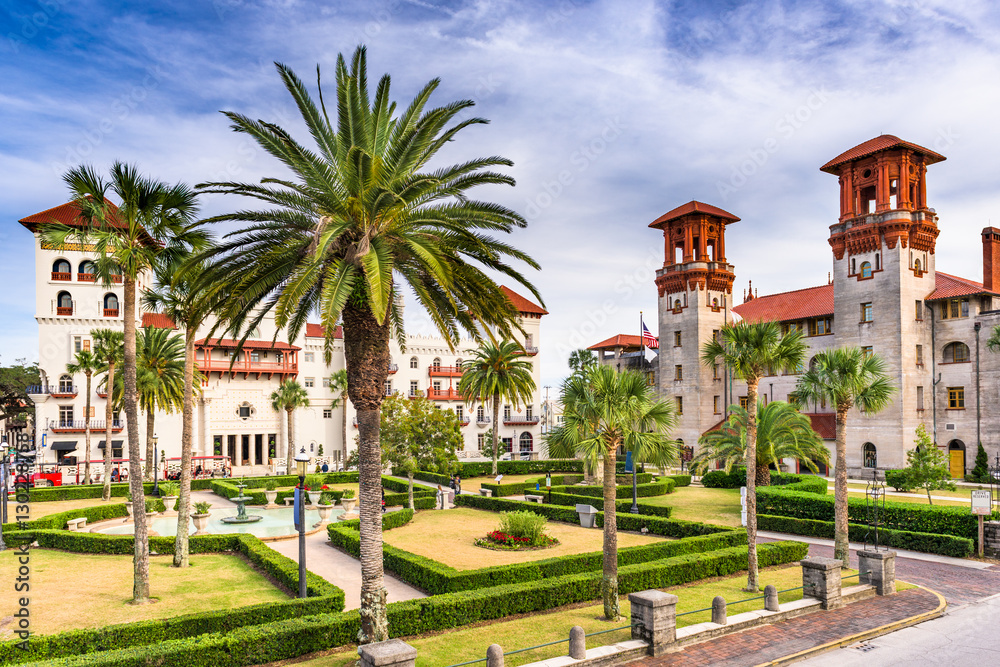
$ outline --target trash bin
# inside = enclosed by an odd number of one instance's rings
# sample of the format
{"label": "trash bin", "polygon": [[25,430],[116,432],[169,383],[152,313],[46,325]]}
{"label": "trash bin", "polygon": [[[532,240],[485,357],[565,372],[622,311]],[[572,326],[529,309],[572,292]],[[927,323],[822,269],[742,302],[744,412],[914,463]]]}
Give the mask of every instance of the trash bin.
{"label": "trash bin", "polygon": [[597,509],[593,506],[581,504],[576,504],[576,510],[579,516],[580,525],[585,528],[593,528],[595,524]]}

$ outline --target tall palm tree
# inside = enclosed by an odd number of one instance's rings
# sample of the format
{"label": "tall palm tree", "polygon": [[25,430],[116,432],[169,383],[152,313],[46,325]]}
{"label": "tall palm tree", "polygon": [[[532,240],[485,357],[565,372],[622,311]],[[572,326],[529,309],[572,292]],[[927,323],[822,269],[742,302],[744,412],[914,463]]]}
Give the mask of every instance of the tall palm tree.
{"label": "tall palm tree", "polygon": [[1000,352],[1000,325],[996,325],[993,329],[989,338],[987,339],[986,344],[987,349],[993,352]]}
{"label": "tall palm tree", "polygon": [[159,271],[158,284],[143,295],[143,306],[166,315],[176,324],[184,327],[185,337],[181,449],[181,471],[178,504],[178,527],[176,533],[173,566],[186,568],[189,564],[189,526],[191,489],[195,379],[202,377],[195,367],[195,342],[197,330],[204,322],[213,309],[214,305],[204,290],[195,289],[193,284],[203,267],[193,266],[179,278],[175,266],[165,266]]}
{"label": "tall palm tree", "polygon": [[[829,453],[818,434],[812,429],[810,419],[801,413],[792,405],[783,401],[773,401],[767,404],[758,403],[757,414],[756,485],[767,486],[771,484],[770,465],[779,466],[784,459],[793,458],[803,462],[812,472],[818,472],[817,462],[825,464],[829,462]],[[691,463],[692,470],[705,471],[713,462],[721,460],[727,472],[746,460],[746,441],[749,422],[749,415],[747,410],[735,405],[730,407],[729,417],[721,427],[702,436],[698,443],[704,445]]]}
{"label": "tall palm tree", "polygon": [[348,455],[347,422],[348,378],[346,369],[341,369],[330,375],[329,382],[331,392],[334,393],[334,398],[331,404],[331,409],[341,408],[342,422],[342,461],[345,468]]}
{"label": "tall palm tree", "polygon": [[295,448],[295,430],[293,414],[295,409],[309,406],[308,395],[304,387],[294,379],[289,378],[280,384],[270,397],[273,409],[278,412],[285,411],[287,415],[287,428],[288,436],[286,446],[286,470],[289,475],[294,468],[293,463]]}
{"label": "tall palm tree", "polygon": [[571,352],[569,356],[568,362],[571,372],[575,374],[582,373],[597,364],[597,358],[593,351],[586,349],[579,349]]}
{"label": "tall palm tree", "polygon": [[91,429],[90,431],[92,377],[94,373],[99,372],[103,364],[93,351],[85,349],[77,351],[73,361],[68,364],[66,368],[71,375],[84,374],[86,378],[86,398],[84,418],[85,424],[85,455],[84,484],[91,484]]}
{"label": "tall palm tree", "polygon": [[886,374],[886,364],[878,355],[868,354],[858,346],[821,351],[812,360],[810,369],[799,378],[793,395],[799,403],[829,401],[836,409],[835,472],[835,557],[842,560],[845,567],[849,566],[847,465],[846,460],[846,433],[848,412],[854,406],[866,414],[878,413],[890,404],[895,390]]}
{"label": "tall palm tree", "polygon": [[513,406],[531,402],[536,388],[532,373],[532,366],[520,344],[512,341],[503,341],[498,344],[487,343],[477,350],[473,359],[463,362],[462,367],[463,374],[458,383],[458,390],[468,404],[478,401],[485,403],[489,401],[492,407],[492,475],[498,474],[499,425],[500,401],[505,401]]}
{"label": "tall palm tree", "polygon": [[364,47],[357,47],[350,64],[338,56],[336,71],[336,124],[330,120],[320,91],[318,106],[291,69],[277,64],[280,76],[297,105],[316,148],[307,149],[274,124],[227,112],[235,131],[250,135],[265,151],[279,159],[292,173],[257,184],[205,183],[204,190],[253,197],[266,204],[267,211],[240,211],[215,217],[212,221],[249,223],[230,236],[211,257],[205,282],[230,292],[226,313],[233,318],[228,330],[245,334],[273,307],[277,324],[294,340],[312,313],[320,313],[326,337],[326,361],[332,352],[334,324],[343,321],[348,394],[358,414],[361,539],[361,644],[388,638],[382,558],[379,412],[390,364],[389,337],[405,343],[401,308],[396,299],[405,282],[450,345],[457,346],[463,330],[477,340],[493,335],[510,339],[517,328],[518,311],[484,269],[522,284],[541,302],[536,289],[512,265],[512,258],[538,268],[526,254],[492,236],[527,225],[520,215],[502,206],[472,198],[469,191],[479,185],[513,185],[513,179],[492,169],[513,164],[502,157],[476,158],[454,166],[429,163],[464,128],[486,122],[479,118],[455,118],[474,104],[468,100],[428,109],[428,101],[440,81],[430,81],[401,113],[390,99],[390,77],[383,75],[370,98]]}
{"label": "tall palm tree", "polygon": [[746,591],[757,591],[759,586],[756,541],[757,526],[756,515],[756,464],[758,385],[760,378],[780,370],[792,372],[800,367],[805,356],[806,348],[800,331],[792,330],[782,336],[779,325],[775,322],[749,323],[743,320],[722,326],[718,336],[702,345],[702,364],[710,366],[720,363],[730,368],[736,377],[746,382],[748,407],[746,444],[747,496],[746,502],[748,547],[748,581]]}
{"label": "tall palm tree", "polygon": [[620,617],[617,574],[618,557],[616,511],[616,458],[619,447],[631,452],[636,460],[677,461],[677,442],[668,438],[668,433],[676,424],[677,417],[672,403],[660,402],[642,374],[632,371],[617,372],[610,366],[594,366],[581,374],[573,374],[562,384],[563,424],[555,428],[548,438],[549,448],[557,456],[571,456],[577,453],[594,466],[598,460],[603,461],[603,560],[602,594],[605,617],[610,620]]}
{"label": "tall palm tree", "polygon": [[[121,276],[123,289],[124,351],[123,359],[124,393],[123,399],[128,440],[131,494],[137,500],[144,497],[140,464],[136,351],[137,282],[160,262],[167,262],[201,247],[205,233],[192,227],[197,208],[195,193],[182,183],[172,186],[142,176],[134,166],[118,162],[112,164],[110,180],[106,181],[90,166],[80,166],[69,171],[64,177],[78,207],[83,226],[71,227],[58,224],[46,225],[42,233],[45,240],[59,246],[71,240],[95,247],[95,275],[109,287],[114,277]],[[133,604],[145,604],[149,598],[149,556],[148,533],[145,521],[135,521]],[[116,206],[106,196],[113,193],[121,202]]]}
{"label": "tall palm tree", "polygon": [[[108,329],[96,329],[91,332],[94,355],[102,365],[101,372],[106,374],[104,381],[105,387],[113,387],[115,382],[116,367],[120,365],[124,351],[124,341],[122,332]],[[107,391],[105,418],[105,439],[103,488],[102,497],[104,501],[109,501],[111,496],[111,487],[112,433],[114,409],[112,392]]]}

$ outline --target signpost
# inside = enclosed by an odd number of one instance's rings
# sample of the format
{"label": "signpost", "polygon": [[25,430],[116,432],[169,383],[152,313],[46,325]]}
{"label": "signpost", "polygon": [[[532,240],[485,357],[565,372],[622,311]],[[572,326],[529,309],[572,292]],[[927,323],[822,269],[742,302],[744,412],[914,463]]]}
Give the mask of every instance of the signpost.
{"label": "signpost", "polygon": [[973,490],[971,493],[971,513],[978,516],[978,552],[981,558],[984,554],[984,516],[992,513],[992,494],[990,490]]}

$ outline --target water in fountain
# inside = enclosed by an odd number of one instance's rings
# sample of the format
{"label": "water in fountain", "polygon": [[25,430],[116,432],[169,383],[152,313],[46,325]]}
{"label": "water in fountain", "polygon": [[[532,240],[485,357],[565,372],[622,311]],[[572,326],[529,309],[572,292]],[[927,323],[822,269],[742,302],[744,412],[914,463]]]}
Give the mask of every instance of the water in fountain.
{"label": "water in fountain", "polygon": [[232,524],[253,523],[261,521],[263,517],[259,515],[248,515],[246,512],[245,503],[253,497],[243,495],[243,490],[247,486],[241,482],[236,485],[239,490],[239,496],[230,499],[237,503],[237,515],[222,518],[223,522]]}

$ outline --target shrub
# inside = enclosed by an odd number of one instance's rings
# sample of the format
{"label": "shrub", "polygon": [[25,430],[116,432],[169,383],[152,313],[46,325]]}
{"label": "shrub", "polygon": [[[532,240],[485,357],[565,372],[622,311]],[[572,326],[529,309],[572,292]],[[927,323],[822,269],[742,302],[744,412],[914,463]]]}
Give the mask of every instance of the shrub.
{"label": "shrub", "polygon": [[356,496],[354,489],[346,489],[341,492],[341,498],[352,499]]}
{"label": "shrub", "polygon": [[[967,476],[967,481],[983,483],[989,483],[991,480],[989,470],[989,460],[986,452],[981,442],[978,445],[977,453],[971,475]],[[972,477],[971,481],[968,477]]]}
{"label": "shrub", "polygon": [[311,491],[317,491],[321,490],[325,483],[323,475],[313,474],[315,475],[309,475],[305,477],[305,487]]}
{"label": "shrub", "polygon": [[197,514],[208,514],[210,511],[211,503],[202,501],[204,502],[195,502],[194,505]]}
{"label": "shrub", "polygon": [[179,484],[172,482],[163,482],[158,484],[160,497],[173,497],[179,495]]}
{"label": "shrub", "polygon": [[543,543],[543,531],[548,520],[544,517],[531,512],[523,511],[500,512],[500,522],[498,530],[502,533],[518,538],[525,538],[531,545],[539,546]]}
{"label": "shrub", "polygon": [[740,468],[732,470],[728,473],[722,470],[716,470],[708,472],[702,476],[701,482],[704,487],[709,488],[739,488],[745,485],[745,468]]}
{"label": "shrub", "polygon": [[274,479],[270,479],[266,481],[266,482],[264,487],[266,491],[276,491],[278,488],[278,483]]}
{"label": "shrub", "polygon": [[[645,484],[637,484],[636,493],[638,497],[648,497],[665,495],[674,492],[674,481],[662,477],[659,481]],[[602,485],[574,485],[572,486],[553,486],[551,490],[555,493],[563,493],[581,496],[598,497],[603,497],[604,490]],[[616,499],[631,498],[633,490],[631,484],[616,486]],[[484,483],[483,488],[489,488]]]}
{"label": "shrub", "polygon": [[911,490],[912,486],[908,480],[908,476],[905,470],[887,470],[885,473],[885,482],[897,491],[903,492]]}
{"label": "shrub", "polygon": [[[554,505],[573,506],[577,504],[584,504],[591,505],[603,511],[604,507],[604,498],[560,493],[545,494],[546,501]],[[672,508],[668,506],[654,505],[638,501],[637,506],[639,515],[647,515],[666,517],[671,516]],[[619,513],[631,513],[632,504],[631,500],[618,500],[615,507]]]}
{"label": "shrub", "polygon": [[675,475],[667,475],[666,478],[673,480],[675,484],[675,488],[690,486],[692,480],[692,476],[688,474],[679,474]]}
{"label": "shrub", "polygon": [[318,504],[323,505],[333,505],[337,502],[334,495],[332,493],[324,491],[322,492],[318,501]]}

